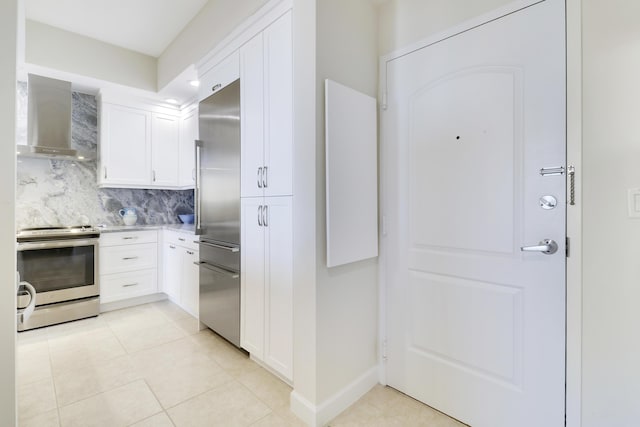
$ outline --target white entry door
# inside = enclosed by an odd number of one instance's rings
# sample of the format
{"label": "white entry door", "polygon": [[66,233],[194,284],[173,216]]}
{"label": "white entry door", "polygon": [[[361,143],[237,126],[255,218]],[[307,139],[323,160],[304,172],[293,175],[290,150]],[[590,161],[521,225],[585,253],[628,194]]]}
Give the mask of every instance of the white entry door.
{"label": "white entry door", "polygon": [[[383,214],[385,218],[387,305],[387,383],[435,408],[475,427],[551,427],[564,425],[565,341],[565,173],[560,173],[565,166],[565,51],[564,0],[546,0],[474,27],[387,62],[387,107],[382,116],[383,153]],[[544,239],[554,240],[558,249],[553,255],[534,250],[552,247]],[[542,246],[529,252],[520,251],[522,246]]]}

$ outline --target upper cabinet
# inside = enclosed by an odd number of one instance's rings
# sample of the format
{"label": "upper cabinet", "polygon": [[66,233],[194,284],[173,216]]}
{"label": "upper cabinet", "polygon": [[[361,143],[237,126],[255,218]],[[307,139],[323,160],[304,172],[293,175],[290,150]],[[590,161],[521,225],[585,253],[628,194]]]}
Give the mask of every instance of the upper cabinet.
{"label": "upper cabinet", "polygon": [[180,121],[179,173],[179,186],[184,188],[195,187],[195,140],[198,139],[198,105],[186,108],[183,112]]}
{"label": "upper cabinet", "polygon": [[209,70],[205,71],[200,77],[200,84],[198,94],[199,101],[203,100],[236,80],[240,77],[239,70],[239,53],[235,51]]}
{"label": "upper cabinet", "polygon": [[100,110],[99,128],[100,132],[100,167],[98,171],[98,184],[102,186],[112,185],[117,186],[145,186],[150,183],[151,159],[151,112],[114,104],[102,103]]}
{"label": "upper cabinet", "polygon": [[288,12],[240,48],[241,100],[241,138],[242,150],[241,163],[241,197],[272,196],[283,196],[292,195],[292,119],[293,115],[292,100],[292,29],[291,12]]}
{"label": "upper cabinet", "polygon": [[179,168],[179,128],[180,124],[179,117],[154,113],[152,115],[152,145],[151,149],[152,157],[151,167],[152,171],[152,176],[151,185],[166,188],[178,186]]}
{"label": "upper cabinet", "polygon": [[[169,189],[192,188],[194,184],[194,156],[193,141],[197,133],[197,115],[181,117],[180,110],[171,108],[101,95],[99,106],[99,154],[98,185],[102,187],[135,188],[160,188]],[[191,142],[182,142],[183,137]]]}

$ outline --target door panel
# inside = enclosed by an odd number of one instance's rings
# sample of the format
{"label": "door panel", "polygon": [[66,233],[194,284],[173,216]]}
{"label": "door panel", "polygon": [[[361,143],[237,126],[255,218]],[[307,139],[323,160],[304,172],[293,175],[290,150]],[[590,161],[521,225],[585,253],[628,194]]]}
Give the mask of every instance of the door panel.
{"label": "door panel", "polygon": [[[565,175],[540,176],[540,168],[565,166],[565,80],[564,1],[546,0],[387,62],[387,108],[382,117],[385,204],[388,359],[387,380],[388,384],[474,427],[561,426],[564,422],[565,264]],[[560,248],[554,255],[520,251],[521,246],[536,245],[543,239],[554,239]],[[554,210],[541,209],[538,198],[552,194],[559,202]]]}

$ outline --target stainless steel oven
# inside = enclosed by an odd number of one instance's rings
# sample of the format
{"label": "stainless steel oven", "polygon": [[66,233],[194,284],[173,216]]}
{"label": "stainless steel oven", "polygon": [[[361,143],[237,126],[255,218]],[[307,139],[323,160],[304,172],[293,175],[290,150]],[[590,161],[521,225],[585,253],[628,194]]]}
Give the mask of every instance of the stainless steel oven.
{"label": "stainless steel oven", "polygon": [[[18,324],[18,331],[26,330],[98,315],[99,306],[98,244],[99,232],[92,227],[58,227],[22,230],[18,233],[17,256],[17,268],[22,280],[29,282],[36,291],[34,312],[25,322]],[[30,300],[30,296],[18,295],[18,309],[26,307]]]}

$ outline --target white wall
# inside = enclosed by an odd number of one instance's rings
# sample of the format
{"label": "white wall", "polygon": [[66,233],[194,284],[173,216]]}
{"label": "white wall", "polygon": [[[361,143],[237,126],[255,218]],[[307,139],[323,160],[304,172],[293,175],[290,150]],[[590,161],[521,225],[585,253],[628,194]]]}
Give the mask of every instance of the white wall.
{"label": "white wall", "polygon": [[377,37],[377,8],[368,0],[318,0],[317,57],[317,133],[316,170],[317,266],[318,402],[322,403],[344,389],[348,385],[377,366],[378,320],[378,259],[372,259],[328,269],[326,265],[326,224],[324,102],[324,79],[329,78],[373,97],[377,97],[378,72]]}
{"label": "white wall", "polygon": [[17,0],[4,0],[0,4],[0,83],[0,152],[0,205],[4,211],[0,222],[0,285],[0,346],[0,426],[16,426],[15,365],[16,307],[15,278],[16,262],[14,216],[15,203],[14,199],[15,187],[15,136],[16,82],[17,12]]}
{"label": "white wall", "polygon": [[440,32],[465,21],[511,2],[511,0],[389,0],[380,4],[379,17],[379,54],[383,55],[416,42],[432,34]]}
{"label": "white wall", "polygon": [[161,89],[183,71],[186,67],[197,62],[218,44],[224,37],[230,33],[241,23],[269,0],[210,0],[165,50],[158,59],[157,77],[159,90]]}
{"label": "white wall", "polygon": [[627,427],[638,425],[640,417],[640,338],[640,218],[630,219],[627,214],[627,188],[640,188],[640,21],[640,1],[612,0],[607,2],[583,1],[583,200],[583,345],[582,414],[584,427],[616,426]]}
{"label": "white wall", "polygon": [[315,228],[316,220],[315,198],[316,168],[315,158],[316,112],[315,90],[316,86],[316,8],[315,1],[303,0],[293,0],[293,51],[294,55],[293,68],[294,84],[293,99],[294,123],[293,136],[294,140],[293,149],[293,190],[294,194],[293,209],[294,218],[293,247],[293,277],[294,289],[293,293],[294,357],[294,391],[299,398],[311,404],[315,404],[317,393],[316,386],[317,378],[316,361],[317,357],[316,320],[316,240]]}
{"label": "white wall", "polygon": [[37,22],[28,20],[26,26],[26,62],[45,67],[99,79],[154,92],[157,90],[157,62],[155,58],[83,36],[62,30]]}

